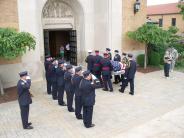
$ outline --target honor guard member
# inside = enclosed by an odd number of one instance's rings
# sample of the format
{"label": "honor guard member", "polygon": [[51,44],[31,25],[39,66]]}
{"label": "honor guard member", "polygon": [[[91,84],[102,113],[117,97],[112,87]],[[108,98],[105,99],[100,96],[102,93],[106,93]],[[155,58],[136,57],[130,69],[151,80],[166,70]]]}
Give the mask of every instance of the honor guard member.
{"label": "honor guard member", "polygon": [[57,59],[56,61],[55,59],[52,63],[51,70],[51,75],[52,89],[52,96],[53,100],[57,100],[58,96],[57,82],[57,78],[56,71],[58,67]]}
{"label": "honor guard member", "polygon": [[19,79],[17,86],[18,92],[18,100],[20,108],[21,114],[22,124],[24,129],[32,129],[34,128],[30,125],[33,123],[28,123],[29,111],[29,106],[32,102],[31,95],[29,91],[31,85],[31,81],[32,80],[28,79],[28,74],[26,70],[25,72],[21,72],[19,73],[20,77],[20,81]]}
{"label": "honor guard member", "polygon": [[101,66],[100,62],[102,58],[103,57],[99,55],[99,50],[96,50],[95,53],[95,55],[93,59],[94,62],[92,63],[94,63],[93,68],[93,74],[97,77],[103,87],[103,82],[101,76]]}
{"label": "honor guard member", "polygon": [[93,84],[91,80],[92,80],[92,75],[91,77],[90,71],[86,71],[84,72],[83,73],[83,77],[84,77],[81,81],[79,87],[81,91],[82,98],[83,112],[83,122],[85,127],[88,128],[93,127],[96,125],[92,124],[93,108],[93,107],[95,103],[95,84]]}
{"label": "honor guard member", "polygon": [[72,77],[73,69],[72,65],[67,65],[66,67],[66,71],[64,75],[65,84],[65,88],[67,99],[67,103],[68,111],[70,112],[74,112],[74,108],[72,107],[73,103],[74,91],[73,86],[71,81]]}
{"label": "honor guard member", "polygon": [[50,94],[51,94],[51,89],[52,85],[51,78],[51,72],[52,60],[51,56],[47,55],[45,58],[45,64],[44,62],[45,68],[45,74],[47,86],[47,93]]}
{"label": "honor guard member", "polygon": [[81,108],[82,110],[82,101],[81,92],[79,88],[79,85],[83,77],[82,74],[82,67],[79,67],[75,68],[75,74],[72,78],[72,83],[75,94],[75,114],[77,119],[82,119]]}
{"label": "honor guard member", "polygon": [[64,93],[64,89],[65,85],[64,76],[65,71],[64,62],[63,60],[59,60],[58,64],[58,68],[56,69],[57,81],[58,95],[58,104],[62,106],[66,106],[65,102],[63,101]]}
{"label": "honor guard member", "polygon": [[[125,70],[125,74],[126,73],[128,74],[126,75],[127,77],[127,83],[130,83],[130,93],[128,94],[134,95],[134,82],[135,74],[137,69],[137,65],[135,60],[133,60],[133,55],[132,54],[128,54],[129,62],[129,67],[127,71],[127,72]],[[125,85],[122,85],[121,92],[123,93],[125,89],[127,84],[123,84]]]}
{"label": "honor guard member", "polygon": [[112,50],[110,48],[106,48],[106,53],[107,53],[110,60],[112,60],[112,55],[110,51]]}
{"label": "honor guard member", "polygon": [[101,62],[102,70],[102,77],[104,84],[104,89],[102,90],[107,91],[108,91],[108,85],[110,89],[110,92],[113,92],[113,89],[111,79],[111,72],[113,69],[112,65],[108,57],[108,53],[104,53],[104,57],[101,61],[100,64]]}
{"label": "honor guard member", "polygon": [[[121,56],[119,55],[119,51],[117,50],[113,51],[115,52],[115,55],[113,60],[116,61],[121,62]],[[118,83],[121,82],[121,78],[120,75],[114,75],[115,82],[113,83],[116,84]]]}
{"label": "honor guard member", "polygon": [[88,54],[89,54],[85,60],[85,61],[87,64],[87,68],[92,74],[93,70],[93,64],[94,66],[93,60],[94,56],[92,55],[92,51],[90,50],[89,49]]}

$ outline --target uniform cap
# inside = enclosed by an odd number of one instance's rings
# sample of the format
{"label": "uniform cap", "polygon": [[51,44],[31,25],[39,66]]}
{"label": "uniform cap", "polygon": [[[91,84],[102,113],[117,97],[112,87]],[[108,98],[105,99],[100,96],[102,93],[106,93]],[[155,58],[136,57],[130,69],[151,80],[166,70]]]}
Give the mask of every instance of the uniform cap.
{"label": "uniform cap", "polygon": [[88,50],[88,53],[92,53],[92,50]]}
{"label": "uniform cap", "polygon": [[134,55],[129,53],[128,56],[128,57],[132,58],[133,56]]}
{"label": "uniform cap", "polygon": [[19,75],[21,77],[29,75],[28,74],[28,72],[26,71],[22,71],[24,72],[20,72]]}
{"label": "uniform cap", "polygon": [[125,56],[128,54],[124,52],[121,54]]}
{"label": "uniform cap", "polygon": [[50,55],[46,55],[45,58],[50,58],[51,56]]}
{"label": "uniform cap", "polygon": [[82,67],[78,66],[80,67],[76,67],[75,70],[75,72],[78,72],[82,70]]}
{"label": "uniform cap", "polygon": [[58,65],[64,64],[64,61],[63,60],[59,60],[58,63]]}
{"label": "uniform cap", "polygon": [[110,48],[106,48],[106,51],[111,51],[111,49]]}
{"label": "uniform cap", "polygon": [[119,53],[118,49],[117,51],[116,49],[115,52]]}
{"label": "uniform cap", "polygon": [[68,70],[73,68],[73,66],[71,65],[67,65],[66,68]]}
{"label": "uniform cap", "polygon": [[89,76],[91,74],[90,71],[84,71],[83,74],[84,79],[85,78]]}

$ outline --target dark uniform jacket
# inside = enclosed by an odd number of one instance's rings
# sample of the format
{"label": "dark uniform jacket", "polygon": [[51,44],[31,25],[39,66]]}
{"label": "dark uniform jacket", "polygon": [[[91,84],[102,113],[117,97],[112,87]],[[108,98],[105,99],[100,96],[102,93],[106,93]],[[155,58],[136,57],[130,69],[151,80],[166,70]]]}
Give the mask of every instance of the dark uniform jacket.
{"label": "dark uniform jacket", "polygon": [[65,70],[62,69],[64,68],[58,67],[56,70],[57,84],[59,86],[64,86],[65,82],[64,78]]}
{"label": "dark uniform jacket", "polygon": [[93,68],[93,64],[94,66],[93,62],[95,62],[93,60],[94,56],[92,55],[88,55],[86,59],[85,60],[86,64],[87,62],[87,68],[90,72]]}
{"label": "dark uniform jacket", "polygon": [[101,72],[101,67],[100,62],[102,58],[100,55],[96,55],[95,57],[94,55],[93,62],[94,60],[93,64],[94,62],[93,71],[96,72]]}
{"label": "dark uniform jacket", "polygon": [[56,71],[57,67],[56,66],[52,64],[51,67],[50,73],[50,77],[52,82],[55,83],[57,82],[57,78]]}
{"label": "dark uniform jacket", "polygon": [[51,76],[51,70],[52,62],[50,61],[45,60],[45,64],[44,62],[45,67],[46,79],[49,80]]}
{"label": "dark uniform jacket", "polygon": [[109,59],[110,58],[103,58],[100,63],[101,65],[102,71],[102,75],[111,75],[111,72],[113,69],[112,65]]}
{"label": "dark uniform jacket", "polygon": [[130,66],[128,70],[128,79],[134,79],[137,68],[137,65],[135,61],[134,60],[130,60]]}
{"label": "dark uniform jacket", "polygon": [[71,73],[67,71],[66,71],[64,75],[65,84],[65,88],[66,92],[74,92],[73,89],[72,82],[71,81],[72,77],[72,73]]}
{"label": "dark uniform jacket", "polygon": [[93,106],[95,103],[95,95],[96,97],[95,92],[95,86],[93,83],[92,85],[90,80],[82,79],[79,87],[81,91],[82,98],[82,102],[83,106]]}
{"label": "dark uniform jacket", "polygon": [[31,81],[30,80],[24,81],[20,79],[18,82],[17,86],[18,92],[18,99],[19,103],[21,106],[25,106],[31,104],[32,102],[31,96],[29,90],[31,85]]}
{"label": "dark uniform jacket", "polygon": [[78,75],[79,74],[75,74],[72,79],[72,83],[75,94],[75,96],[81,96],[81,92],[79,88],[80,83],[83,77]]}
{"label": "dark uniform jacket", "polygon": [[121,56],[118,54],[117,53],[114,57],[114,61],[119,61],[120,63],[121,59]]}

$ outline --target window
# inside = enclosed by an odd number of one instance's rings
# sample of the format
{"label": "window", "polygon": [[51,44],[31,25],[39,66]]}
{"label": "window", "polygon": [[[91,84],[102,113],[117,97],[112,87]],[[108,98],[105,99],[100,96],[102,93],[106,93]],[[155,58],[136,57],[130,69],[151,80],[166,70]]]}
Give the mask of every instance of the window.
{"label": "window", "polygon": [[172,18],[171,26],[172,24],[172,26],[176,26],[176,18]]}
{"label": "window", "polygon": [[163,19],[159,19],[159,27],[162,27],[163,25]]}

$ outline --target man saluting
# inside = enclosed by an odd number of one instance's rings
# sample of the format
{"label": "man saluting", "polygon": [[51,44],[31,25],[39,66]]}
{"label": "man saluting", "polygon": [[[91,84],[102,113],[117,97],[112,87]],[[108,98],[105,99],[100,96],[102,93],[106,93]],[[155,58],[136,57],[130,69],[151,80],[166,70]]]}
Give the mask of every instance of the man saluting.
{"label": "man saluting", "polygon": [[30,125],[33,123],[28,123],[29,110],[29,106],[32,102],[31,96],[29,90],[31,85],[31,81],[28,75],[27,71],[23,72],[21,72],[19,73],[20,77],[20,81],[19,79],[17,86],[18,92],[18,100],[20,107],[21,114],[22,124],[24,129],[32,129],[34,128]]}

